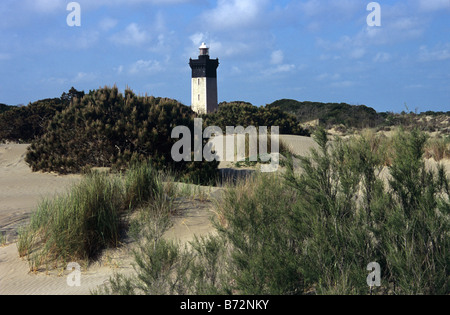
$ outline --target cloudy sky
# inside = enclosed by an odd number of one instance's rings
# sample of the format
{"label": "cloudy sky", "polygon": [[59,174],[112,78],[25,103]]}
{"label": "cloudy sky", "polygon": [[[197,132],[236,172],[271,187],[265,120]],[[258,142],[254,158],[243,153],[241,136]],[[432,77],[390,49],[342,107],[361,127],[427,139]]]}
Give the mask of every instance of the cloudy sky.
{"label": "cloudy sky", "polygon": [[0,103],[13,104],[26,104],[43,98],[58,97],[73,86],[79,90],[88,90],[116,84],[122,92],[128,85],[135,93],[174,98],[190,106],[190,78],[189,57],[197,58],[199,45],[205,41],[211,48],[211,58],[220,58],[219,77],[219,101],[247,101],[257,105],[265,105],[283,97],[304,101],[343,102],[368,105],[379,111],[425,110],[450,111],[450,0],[383,0],[378,2],[381,6],[381,27],[367,25],[369,0],[124,0],[78,0],[81,7],[81,27],[68,27],[67,21],[67,0],[1,0],[0,5]]}

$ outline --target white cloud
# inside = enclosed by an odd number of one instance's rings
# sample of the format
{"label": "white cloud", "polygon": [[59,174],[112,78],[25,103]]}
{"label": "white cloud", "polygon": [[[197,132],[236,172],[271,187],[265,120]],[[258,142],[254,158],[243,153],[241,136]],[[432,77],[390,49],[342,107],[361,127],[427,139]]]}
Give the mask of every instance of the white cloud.
{"label": "white cloud", "polygon": [[356,83],[352,81],[346,80],[347,81],[343,81],[333,82],[330,86],[334,88],[348,88],[353,87]]}
{"label": "white cloud", "polygon": [[309,1],[300,2],[299,7],[302,13],[310,17],[324,16],[324,15],[328,16],[331,15],[336,19],[341,19],[347,17],[356,13],[362,6],[361,2],[350,0],[307,0]]}
{"label": "white cloud", "polygon": [[381,52],[377,53],[373,60],[375,62],[379,62],[381,63],[390,61],[392,57],[389,53],[384,52]]}
{"label": "white cloud", "polygon": [[434,11],[441,10],[450,9],[450,0],[419,0],[419,8],[425,11]]}
{"label": "white cloud", "polygon": [[197,32],[189,37],[191,41],[191,45],[187,48],[187,55],[191,57],[196,57],[199,52],[198,47],[204,42],[210,49],[210,53],[212,58],[216,58],[214,56],[226,57],[237,56],[244,56],[249,53],[255,47],[253,42],[249,42],[239,41],[235,40],[234,38],[230,40],[226,38],[219,40],[213,38],[209,35],[201,32]]}
{"label": "white cloud", "polygon": [[282,64],[284,59],[284,54],[282,50],[277,50],[271,53],[271,59],[270,63],[275,65]]}
{"label": "white cloud", "polygon": [[77,83],[82,82],[91,81],[95,80],[97,76],[93,73],[91,73],[79,72],[72,80],[72,82]]}
{"label": "white cloud", "polygon": [[105,18],[100,21],[99,24],[100,29],[104,31],[108,31],[116,27],[118,23],[118,20],[111,18],[107,17],[109,18]]}
{"label": "white cloud", "polygon": [[434,48],[430,49],[426,46],[422,46],[420,47],[419,58],[420,61],[440,61],[449,60],[450,58],[450,43],[445,43],[447,44],[440,44],[435,46]]}
{"label": "white cloud", "polygon": [[123,73],[124,67],[125,66],[121,65],[120,66],[114,69],[117,73],[119,75]]}
{"label": "white cloud", "polygon": [[150,38],[146,31],[141,29],[136,23],[131,23],[123,31],[113,35],[110,38],[113,42],[119,45],[123,45],[138,46],[148,41]]}
{"label": "white cloud", "polygon": [[136,75],[134,74],[147,73],[154,73],[159,72],[163,69],[159,61],[155,60],[139,60],[133,64],[130,68],[129,70],[129,74]]}
{"label": "white cloud", "polygon": [[263,22],[262,16],[269,1],[270,0],[261,0],[257,1],[253,0],[217,0],[217,7],[211,10],[204,11],[201,17],[201,23],[207,23],[207,25],[217,30],[222,30],[237,29],[257,24]]}
{"label": "white cloud", "polygon": [[349,54],[351,59],[360,59],[364,57],[366,53],[366,49],[364,48],[358,47],[354,49]]}
{"label": "white cloud", "polygon": [[41,13],[53,13],[60,10],[65,10],[67,5],[67,4],[71,1],[67,2],[63,0],[27,0],[25,4],[25,6],[33,11]]}
{"label": "white cloud", "polygon": [[274,67],[268,68],[262,71],[263,74],[267,76],[278,74],[291,72],[295,70],[296,68],[297,67],[293,64],[282,64]]}
{"label": "white cloud", "polygon": [[206,37],[206,35],[205,34],[201,32],[197,32],[189,37],[189,38],[193,44],[193,45],[200,46],[203,40],[204,41]]}

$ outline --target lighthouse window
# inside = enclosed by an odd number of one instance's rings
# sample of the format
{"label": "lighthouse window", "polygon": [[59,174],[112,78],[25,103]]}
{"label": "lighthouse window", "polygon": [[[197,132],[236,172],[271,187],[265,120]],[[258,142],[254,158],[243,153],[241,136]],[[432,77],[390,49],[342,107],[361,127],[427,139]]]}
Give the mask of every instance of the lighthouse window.
{"label": "lighthouse window", "polygon": [[200,94],[198,94],[198,101],[200,101]]}
{"label": "lighthouse window", "polygon": [[200,85],[200,79],[198,79],[198,85]]}

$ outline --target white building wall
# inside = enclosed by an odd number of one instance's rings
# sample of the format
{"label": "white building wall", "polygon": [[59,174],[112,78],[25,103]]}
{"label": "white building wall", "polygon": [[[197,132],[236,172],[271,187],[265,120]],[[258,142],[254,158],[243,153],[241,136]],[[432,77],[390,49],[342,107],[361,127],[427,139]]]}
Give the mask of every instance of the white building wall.
{"label": "white building wall", "polygon": [[192,78],[192,95],[191,104],[192,110],[198,113],[205,113],[206,111],[207,93],[207,87],[206,78]]}
{"label": "white building wall", "polygon": [[218,78],[192,78],[192,89],[191,104],[192,110],[198,113],[208,113],[216,111],[218,107],[217,79]]}

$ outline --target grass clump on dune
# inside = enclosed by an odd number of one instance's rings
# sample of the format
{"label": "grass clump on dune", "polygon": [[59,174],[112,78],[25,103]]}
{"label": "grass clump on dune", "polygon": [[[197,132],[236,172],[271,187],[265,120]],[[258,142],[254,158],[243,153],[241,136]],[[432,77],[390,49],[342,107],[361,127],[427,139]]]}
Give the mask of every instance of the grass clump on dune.
{"label": "grass clump on dune", "polygon": [[43,266],[57,266],[61,263],[80,260],[88,260],[96,257],[105,248],[119,246],[121,226],[124,222],[123,217],[127,212],[143,204],[151,202],[162,189],[156,173],[149,163],[132,167],[124,176],[95,172],[87,174],[81,181],[65,194],[59,196],[52,200],[45,200],[40,203],[36,212],[31,219],[30,225],[19,233],[18,249],[21,257],[27,256],[30,261],[31,269],[36,270]]}

